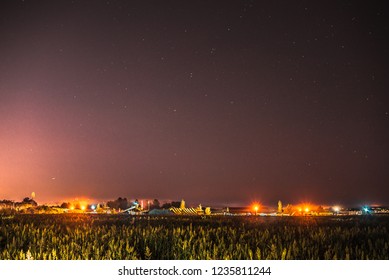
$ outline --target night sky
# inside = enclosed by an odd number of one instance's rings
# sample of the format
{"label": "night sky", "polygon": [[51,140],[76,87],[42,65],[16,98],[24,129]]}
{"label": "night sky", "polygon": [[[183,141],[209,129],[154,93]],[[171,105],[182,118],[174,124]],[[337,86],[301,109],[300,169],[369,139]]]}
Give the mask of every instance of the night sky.
{"label": "night sky", "polygon": [[186,200],[188,205],[245,205],[253,201],[275,206],[279,199],[286,203],[312,202],[323,204],[361,205],[367,203],[389,204],[389,102],[388,92],[389,54],[388,50],[389,12],[384,6],[385,2],[364,1],[0,1],[0,198],[19,200],[35,192],[37,202],[59,201],[81,197],[102,200],[124,197],[135,199]]}

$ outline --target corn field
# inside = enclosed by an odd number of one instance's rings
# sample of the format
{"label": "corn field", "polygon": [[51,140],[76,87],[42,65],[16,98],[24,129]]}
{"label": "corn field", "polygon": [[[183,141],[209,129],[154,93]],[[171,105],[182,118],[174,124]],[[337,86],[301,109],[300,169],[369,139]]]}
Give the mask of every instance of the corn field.
{"label": "corn field", "polygon": [[38,260],[89,260],[160,259],[199,259],[203,260],[226,259],[244,260],[259,259],[291,260],[302,259],[356,259],[360,260],[371,259],[389,259],[389,216],[327,217],[177,217],[126,216],[122,215],[53,214],[30,215],[19,214],[11,217],[0,217],[0,259],[11,260],[33,259]]}

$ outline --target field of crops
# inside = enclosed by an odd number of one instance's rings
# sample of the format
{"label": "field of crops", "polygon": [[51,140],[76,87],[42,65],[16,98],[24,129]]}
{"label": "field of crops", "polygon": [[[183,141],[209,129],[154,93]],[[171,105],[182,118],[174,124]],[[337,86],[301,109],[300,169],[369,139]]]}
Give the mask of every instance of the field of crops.
{"label": "field of crops", "polygon": [[0,259],[79,259],[83,260],[102,259],[238,259],[389,259],[389,216],[327,217],[182,217],[134,217],[122,215],[90,215],[84,214],[32,215],[27,214],[8,217],[0,217]]}

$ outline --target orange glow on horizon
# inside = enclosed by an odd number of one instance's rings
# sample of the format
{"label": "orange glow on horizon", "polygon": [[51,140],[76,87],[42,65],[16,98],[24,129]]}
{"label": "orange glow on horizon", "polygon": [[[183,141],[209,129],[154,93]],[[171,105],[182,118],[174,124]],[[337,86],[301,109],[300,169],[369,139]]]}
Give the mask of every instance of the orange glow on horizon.
{"label": "orange glow on horizon", "polygon": [[257,213],[258,212],[260,208],[260,204],[259,203],[255,203],[253,204],[252,204],[251,208],[255,213],[256,215]]}

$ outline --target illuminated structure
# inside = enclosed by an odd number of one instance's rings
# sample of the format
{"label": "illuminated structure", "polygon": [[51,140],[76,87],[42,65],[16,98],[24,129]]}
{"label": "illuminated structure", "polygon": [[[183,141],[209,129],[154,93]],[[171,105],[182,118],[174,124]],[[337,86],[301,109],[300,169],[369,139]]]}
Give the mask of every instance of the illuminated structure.
{"label": "illuminated structure", "polygon": [[278,211],[277,212],[278,214],[282,214],[283,213],[283,209],[281,200],[279,200],[278,203]]}
{"label": "illuminated structure", "polygon": [[141,205],[137,201],[133,202],[131,206],[123,211],[123,213],[127,213],[131,215],[141,215],[146,213],[147,211],[143,209],[142,205]]}
{"label": "illuminated structure", "polygon": [[181,202],[180,208],[175,207],[171,207],[169,210],[173,213],[177,215],[211,215],[211,211],[210,207],[206,207],[205,212],[203,209],[201,204],[196,208],[186,208],[185,206],[185,202],[183,199]]}

